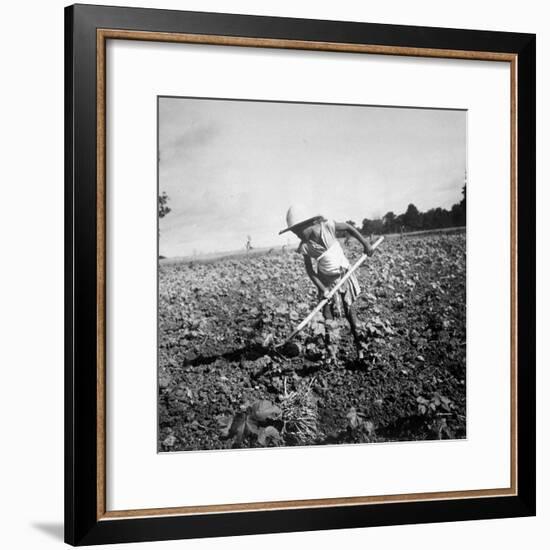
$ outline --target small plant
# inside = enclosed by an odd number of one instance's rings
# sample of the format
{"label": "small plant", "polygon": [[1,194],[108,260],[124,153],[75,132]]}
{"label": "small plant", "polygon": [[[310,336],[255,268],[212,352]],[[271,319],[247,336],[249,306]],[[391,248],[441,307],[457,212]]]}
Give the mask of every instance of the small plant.
{"label": "small plant", "polygon": [[223,438],[234,438],[234,446],[240,446],[245,439],[253,443],[256,441],[262,446],[277,445],[281,443],[281,437],[279,431],[273,424],[279,423],[282,413],[281,409],[268,400],[259,400],[250,405],[241,407],[241,411],[233,416],[227,417],[222,416],[217,418]]}
{"label": "small plant", "polygon": [[449,398],[443,396],[436,392],[432,396],[429,400],[419,395],[416,400],[418,405],[418,412],[422,415],[427,415],[441,413],[441,411],[448,413],[454,408],[454,405]]}
{"label": "small plant", "polygon": [[292,391],[288,391],[286,377],[283,383],[283,393],[280,399],[280,405],[282,412],[282,422],[281,435],[291,443],[301,445],[310,444],[318,440],[320,436],[318,425],[317,403],[312,393],[312,386],[316,378],[312,378],[310,382],[305,381],[298,386],[296,390]]}
{"label": "small plant", "polygon": [[427,421],[427,428],[439,439],[454,439],[454,433],[448,425],[446,417],[453,417],[455,410],[455,406],[450,399],[435,392],[429,400],[421,396],[417,397],[418,409],[419,414],[424,416]]}
{"label": "small plant", "polygon": [[241,406],[240,411],[231,416],[219,416],[217,419],[223,439],[233,439],[233,446],[242,446],[243,441],[253,445],[257,444],[261,446],[277,446],[282,444],[299,445],[312,444],[321,438],[318,426],[317,404],[312,392],[313,378],[309,383],[304,382],[299,385],[296,390],[289,391],[286,378],[283,379],[283,392],[279,399],[279,405],[274,405],[270,400],[260,400]]}
{"label": "small plant", "polygon": [[361,441],[364,440],[369,441],[375,434],[375,428],[374,424],[371,420],[367,420],[364,414],[358,411],[353,407],[351,407],[346,416],[348,434],[353,441],[354,437]]}

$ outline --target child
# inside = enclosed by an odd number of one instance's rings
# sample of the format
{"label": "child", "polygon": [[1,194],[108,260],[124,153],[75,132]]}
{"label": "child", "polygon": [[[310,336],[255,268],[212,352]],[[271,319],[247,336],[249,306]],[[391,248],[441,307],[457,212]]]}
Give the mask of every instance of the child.
{"label": "child", "polygon": [[[346,223],[340,223],[326,219],[320,215],[308,217],[299,214],[296,208],[291,206],[287,213],[287,228],[280,231],[279,235],[291,230],[301,241],[298,251],[303,254],[306,272],[319,291],[319,299],[325,298],[331,288],[338,283],[341,278],[349,269],[350,265],[336,236],[337,231],[345,232],[358,240],[363,247],[364,253],[371,257],[374,250],[357,229]],[[364,359],[357,325],[358,323],[354,305],[355,300],[361,291],[356,277],[353,273],[323,309],[324,320],[332,320],[334,315],[338,315],[342,308],[344,314],[350,325],[359,359]],[[330,331],[326,330],[325,342],[328,348],[330,344]],[[312,259],[316,260],[316,269],[314,269]]]}

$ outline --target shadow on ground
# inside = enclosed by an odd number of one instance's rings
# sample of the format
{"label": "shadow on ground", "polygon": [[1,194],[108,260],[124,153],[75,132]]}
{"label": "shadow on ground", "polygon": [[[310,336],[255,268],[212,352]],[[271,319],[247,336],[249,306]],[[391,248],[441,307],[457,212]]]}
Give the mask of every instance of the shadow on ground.
{"label": "shadow on ground", "polygon": [[31,524],[31,527],[47,535],[56,540],[60,541],[64,541],[64,527],[62,523],[52,522],[38,522]]}

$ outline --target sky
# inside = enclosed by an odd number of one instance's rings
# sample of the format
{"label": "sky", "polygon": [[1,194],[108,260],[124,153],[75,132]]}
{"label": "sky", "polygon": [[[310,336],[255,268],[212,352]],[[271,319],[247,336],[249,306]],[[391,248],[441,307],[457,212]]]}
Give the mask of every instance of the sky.
{"label": "sky", "polygon": [[297,242],[292,234],[277,235],[286,226],[286,210],[294,203],[311,216],[320,214],[339,221],[353,220],[360,226],[363,219],[381,217],[390,210],[399,215],[413,202],[421,212],[436,207],[449,208],[461,199],[467,164],[466,137],[467,111],[450,110],[179,98],[159,97],[159,191],[168,194],[171,212],[160,220],[159,253],[167,257],[185,256],[243,249],[249,234],[254,247],[275,246]]}

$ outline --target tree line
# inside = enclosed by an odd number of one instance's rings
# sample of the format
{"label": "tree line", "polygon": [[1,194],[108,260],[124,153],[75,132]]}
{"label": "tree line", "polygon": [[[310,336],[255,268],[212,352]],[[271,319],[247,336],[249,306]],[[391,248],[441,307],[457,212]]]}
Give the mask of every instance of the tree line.
{"label": "tree line", "polygon": [[[420,212],[414,204],[409,204],[405,212],[397,215],[392,211],[387,212],[383,217],[372,219],[364,218],[360,227],[352,220],[348,220],[347,223],[359,229],[363,235],[396,233],[414,231],[466,226],[466,184],[462,189],[462,199],[448,210],[440,207],[431,209],[425,212]],[[164,192],[159,195],[158,202],[158,218],[164,218],[171,210],[167,203],[170,197]]]}
{"label": "tree line", "polygon": [[375,234],[383,234],[456,227],[465,226],[466,222],[466,186],[464,185],[462,189],[462,197],[461,201],[453,205],[450,210],[445,209],[440,207],[431,209],[425,212],[420,212],[414,204],[409,204],[405,212],[401,214],[397,215],[392,211],[387,212],[383,217],[374,219],[364,218],[360,227],[353,221],[348,219],[348,223],[358,228],[364,235]]}

